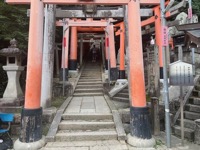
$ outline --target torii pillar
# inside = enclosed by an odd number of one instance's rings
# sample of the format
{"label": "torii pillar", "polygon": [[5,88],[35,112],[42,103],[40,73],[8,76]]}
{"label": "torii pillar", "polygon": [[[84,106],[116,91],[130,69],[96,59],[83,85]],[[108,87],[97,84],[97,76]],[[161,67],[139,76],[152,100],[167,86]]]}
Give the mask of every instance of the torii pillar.
{"label": "torii pillar", "polygon": [[159,54],[159,58],[160,74],[160,79],[163,79],[163,63],[162,59],[163,61],[162,46],[162,38],[161,33],[162,35],[161,30],[162,32],[161,23],[161,18],[160,11],[160,7],[156,7],[154,10],[155,16],[155,33],[156,45],[158,46]]}
{"label": "torii pillar", "polygon": [[82,66],[83,62],[83,36],[81,34],[80,43],[80,55],[79,59],[80,58],[79,62],[80,64],[80,68]]}
{"label": "torii pillar", "polygon": [[108,36],[109,35],[105,34],[105,70],[108,70],[108,42],[109,38],[108,40]]}
{"label": "torii pillar", "polygon": [[155,141],[152,137],[150,124],[148,107],[146,105],[146,99],[145,86],[144,73],[143,58],[143,54],[141,32],[141,28],[140,7],[140,0],[130,0],[128,3],[128,34],[129,40],[128,38],[129,50],[129,72],[129,91],[130,91],[129,95],[131,103],[130,110],[130,116],[131,114],[130,123],[130,135],[129,133],[127,142],[131,145],[135,146],[136,147],[153,147],[155,143]]}
{"label": "torii pillar", "polygon": [[73,71],[77,69],[77,27],[71,27],[71,40],[70,55],[69,66],[69,70],[73,70]]}
{"label": "torii pillar", "polygon": [[105,66],[105,44],[104,39],[105,38],[101,37],[101,48],[102,58],[103,66]]}
{"label": "torii pillar", "polygon": [[107,27],[108,31],[108,40],[109,38],[108,43],[109,41],[108,46],[109,47],[108,52],[109,58],[108,58],[110,61],[110,77],[111,81],[114,81],[118,79],[118,70],[116,64],[116,54],[115,50],[114,37],[114,27],[112,23],[109,23]]}
{"label": "torii pillar", "polygon": [[125,44],[124,46],[125,40],[125,30],[124,23],[121,23],[120,26],[120,60],[119,75],[119,79],[125,79]]}
{"label": "torii pillar", "polygon": [[63,35],[62,50],[62,57],[61,62],[62,60],[61,64],[60,77],[60,81],[68,81],[68,71],[69,73],[68,64],[69,46],[69,28],[66,24],[64,19],[63,30]]}
{"label": "torii pillar", "polygon": [[42,108],[40,107],[41,89],[42,66],[42,60],[43,38],[43,28],[44,10],[44,6],[42,1],[40,0],[31,0],[30,18],[29,35],[28,51],[27,74],[26,82],[25,101],[24,108],[22,109],[21,118],[21,126],[20,135],[19,139],[15,142],[14,147],[15,150],[26,150],[30,149],[35,150],[40,149],[45,144],[45,140],[43,136],[42,135]]}

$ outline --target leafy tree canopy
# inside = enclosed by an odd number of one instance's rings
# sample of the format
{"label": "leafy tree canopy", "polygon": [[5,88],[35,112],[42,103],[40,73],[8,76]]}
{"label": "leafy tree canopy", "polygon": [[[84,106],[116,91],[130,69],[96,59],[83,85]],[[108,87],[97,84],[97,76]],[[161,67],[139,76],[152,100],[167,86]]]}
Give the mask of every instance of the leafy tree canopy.
{"label": "leafy tree canopy", "polygon": [[192,0],[192,5],[194,13],[198,15],[200,18],[200,0]]}
{"label": "leafy tree canopy", "polygon": [[30,6],[14,5],[9,5],[4,2],[4,0],[0,0],[0,39],[1,45],[0,43],[0,48],[5,48],[5,46],[8,46],[10,39],[15,38],[18,42],[18,47],[21,49],[26,51],[27,50],[28,40],[28,35],[29,19],[27,16],[27,10],[29,7]]}

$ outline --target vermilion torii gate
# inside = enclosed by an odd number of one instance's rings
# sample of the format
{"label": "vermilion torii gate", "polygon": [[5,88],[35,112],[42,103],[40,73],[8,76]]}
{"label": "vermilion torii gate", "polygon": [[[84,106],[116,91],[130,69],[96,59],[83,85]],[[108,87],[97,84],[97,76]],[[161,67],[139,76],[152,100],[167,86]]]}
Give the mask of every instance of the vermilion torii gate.
{"label": "vermilion torii gate", "polygon": [[125,44],[124,46],[125,38],[125,31],[124,22],[122,22],[120,23],[115,25],[115,26],[119,26],[120,28],[116,33],[116,35],[120,35],[120,53],[119,51],[120,55],[120,59],[119,57],[120,61],[119,74],[119,79],[125,79],[125,56],[124,58],[125,54]]}
{"label": "vermilion torii gate", "polygon": [[128,138],[128,143],[137,147],[143,146],[147,147],[151,147],[155,144],[155,140],[152,137],[150,130],[150,125],[148,115],[148,109],[146,105],[145,83],[144,79],[143,56],[142,46],[141,31],[140,5],[156,5],[160,4],[160,0],[98,0],[92,1],[84,0],[78,1],[80,0],[4,0],[8,3],[13,4],[31,4],[30,16],[29,39],[28,55],[27,76],[27,80],[25,98],[25,105],[22,111],[21,133],[19,140],[15,144],[15,149],[23,150],[32,149],[37,149],[41,148],[44,144],[44,139],[42,138],[41,125],[42,108],[40,106],[41,84],[42,55],[43,35],[43,18],[44,4],[74,5],[80,4],[84,5],[88,4],[103,5],[128,5],[128,41],[129,49],[128,53],[129,61],[129,82],[131,105],[130,109],[131,113],[131,132]]}
{"label": "vermilion torii gate", "polygon": [[[63,26],[64,32],[63,30],[64,40],[64,44],[65,42],[63,49],[62,65],[62,69],[60,70],[63,70],[65,69],[65,73],[64,73],[61,71],[60,76],[61,81],[63,78],[63,74],[64,74],[66,73],[65,78],[67,80],[66,76],[68,73],[68,50],[69,48],[68,47],[69,33],[66,34],[65,32],[68,32],[69,27],[71,27],[72,31],[71,29],[71,46],[70,57],[71,59],[69,61],[71,65],[69,67],[70,70],[77,70],[77,30],[74,31],[74,28],[80,27],[103,27],[107,28],[105,29],[108,34],[109,41],[109,45],[110,51],[109,50],[110,57],[109,55],[110,65],[110,79],[113,80],[113,81],[118,79],[118,73],[116,65],[115,49],[114,40],[114,29],[113,24],[109,21],[102,20],[98,21],[91,20],[90,18],[86,20],[64,19],[64,21],[60,21],[56,23],[58,27],[59,26]],[[71,55],[74,56],[76,56],[76,57],[71,57]]]}

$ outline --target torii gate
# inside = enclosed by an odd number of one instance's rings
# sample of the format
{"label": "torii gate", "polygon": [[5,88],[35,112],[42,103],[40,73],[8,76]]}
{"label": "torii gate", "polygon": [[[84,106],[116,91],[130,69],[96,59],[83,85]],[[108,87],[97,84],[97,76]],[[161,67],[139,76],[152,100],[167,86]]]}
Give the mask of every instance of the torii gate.
{"label": "torii gate", "polygon": [[[142,21],[141,26],[143,27],[147,25],[154,24],[155,22],[155,35],[156,45],[158,46],[159,52],[159,59],[160,75],[160,79],[163,79],[163,60],[162,62],[163,58],[162,47],[163,43],[162,38],[162,34],[161,30],[162,32],[161,19],[161,13],[160,9],[161,9],[159,5],[151,9],[154,11],[154,16],[151,17],[147,19]],[[179,13],[178,9],[182,7],[186,4],[186,1],[183,1],[181,2],[176,5],[172,7],[166,12],[166,16],[164,17],[169,18]],[[170,2],[170,0],[167,0],[165,3],[165,5],[168,5]],[[172,41],[169,41],[169,44],[173,46]]]}
{"label": "torii gate", "polygon": [[129,55],[129,81],[130,93],[131,105],[130,109],[131,115],[131,132],[128,138],[128,143],[134,146],[139,147],[142,145],[147,147],[151,147],[155,144],[155,140],[152,138],[149,120],[148,117],[148,109],[146,105],[145,83],[144,79],[143,56],[142,46],[141,31],[140,5],[156,5],[160,4],[160,0],[102,0],[89,0],[91,1],[85,0],[80,1],[78,0],[4,0],[8,3],[13,4],[31,4],[30,18],[29,37],[28,57],[27,74],[27,80],[25,98],[25,105],[22,111],[22,118],[20,139],[16,141],[15,146],[15,150],[38,149],[42,147],[45,143],[42,137],[41,126],[42,109],[40,106],[41,84],[42,55],[43,29],[43,18],[44,4],[74,5],[80,4],[84,5],[88,4],[103,5],[128,5],[128,25],[129,33],[128,31]]}
{"label": "torii gate", "polygon": [[119,79],[125,79],[125,44],[124,46],[125,38],[125,29],[124,22],[122,22],[120,23],[115,25],[115,26],[119,26],[120,28],[116,33],[116,35],[120,35],[120,53],[119,51],[120,55],[120,60],[119,75]]}
{"label": "torii gate", "polygon": [[71,40],[70,62],[71,65],[69,67],[70,70],[76,70],[77,66],[77,31],[73,31],[73,29],[81,26],[82,27],[90,27],[88,26],[95,27],[106,27],[106,31],[108,31],[109,42],[110,52],[109,50],[110,56],[110,72],[110,76],[111,80],[115,80],[118,79],[118,73],[116,65],[116,59],[114,43],[114,31],[112,23],[111,23],[108,21],[96,21],[89,19],[86,20],[67,20],[59,22],[57,21],[56,25],[59,26],[63,26],[64,30],[63,32],[64,36],[64,43],[63,51],[62,56],[63,54],[62,60],[62,69],[60,70],[64,70],[63,68],[65,68],[66,75],[61,71],[60,75],[60,79],[64,79],[63,78],[62,74],[63,76],[64,74],[65,78],[68,73],[68,45],[69,33],[65,33],[69,28],[70,27],[72,28],[72,32],[71,37],[73,40]]}

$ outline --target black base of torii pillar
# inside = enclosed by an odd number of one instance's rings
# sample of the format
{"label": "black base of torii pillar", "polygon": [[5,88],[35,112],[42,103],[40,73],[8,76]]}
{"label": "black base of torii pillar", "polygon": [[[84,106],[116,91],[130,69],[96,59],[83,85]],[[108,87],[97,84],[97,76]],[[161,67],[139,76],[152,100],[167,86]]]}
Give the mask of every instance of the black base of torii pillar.
{"label": "black base of torii pillar", "polygon": [[14,149],[17,150],[37,150],[42,148],[45,144],[45,138],[42,134],[42,119],[41,96],[41,92],[42,70],[42,66],[43,38],[43,31],[44,9],[44,5],[42,1],[40,0],[31,0],[30,18],[29,35],[28,51],[27,68],[26,86],[25,97],[25,103],[21,113],[21,125],[20,136],[18,140],[14,143]]}
{"label": "black base of torii pillar", "polygon": [[128,70],[129,88],[130,93],[129,95],[131,100],[130,113],[130,134],[128,134],[127,138],[127,142],[131,145],[135,147],[144,148],[149,148],[154,146],[155,144],[155,140],[152,136],[151,133],[151,129],[149,117],[149,111],[146,105],[146,98],[145,87],[144,72],[143,59],[142,44],[141,29],[140,8],[140,1],[138,0],[131,0],[128,4],[128,19],[127,16],[125,21],[129,20],[128,21],[128,36],[126,35],[128,38],[128,44],[129,48],[127,53],[129,56],[128,55],[129,66]]}

